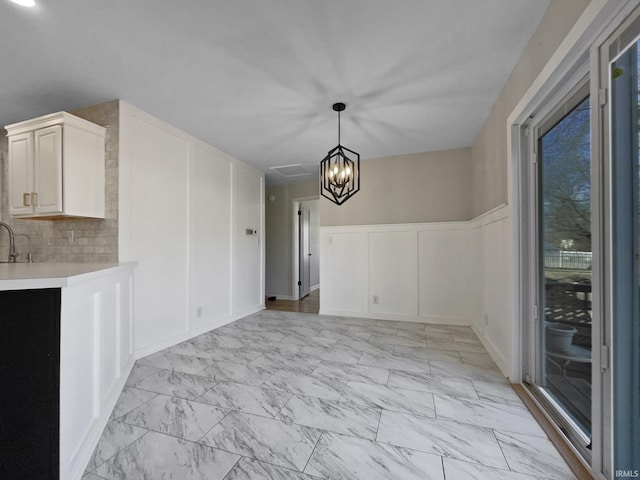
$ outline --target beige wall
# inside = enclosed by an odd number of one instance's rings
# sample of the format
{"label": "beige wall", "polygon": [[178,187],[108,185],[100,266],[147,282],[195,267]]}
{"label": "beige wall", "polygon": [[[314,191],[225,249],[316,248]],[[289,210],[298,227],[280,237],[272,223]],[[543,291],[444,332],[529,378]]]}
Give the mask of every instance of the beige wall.
{"label": "beige wall", "polygon": [[[36,262],[114,262],[118,260],[118,186],[119,102],[116,100],[69,112],[106,128],[105,145],[105,186],[106,203],[104,220],[55,221],[37,220],[16,220],[8,215],[8,146],[6,131],[0,130],[0,140],[1,208],[0,212],[2,221],[11,225],[16,234],[26,233],[31,237],[31,252]],[[8,253],[8,240],[5,229],[0,229],[0,261],[6,260]],[[21,256],[19,260],[24,260],[23,254],[27,253],[27,240],[21,236],[16,239],[16,249]],[[74,243],[69,242],[69,231],[73,231]]]}
{"label": "beige wall", "polygon": [[471,150],[472,170],[471,184],[472,196],[471,215],[475,217],[507,202],[507,119],[523,95],[530,86],[589,3],[589,0],[552,0],[534,34],[511,74],[491,112],[474,142]]}
{"label": "beige wall", "polygon": [[363,225],[455,221],[470,219],[470,149],[457,149],[443,151],[361,160],[361,190],[340,207],[323,197],[320,203],[320,221],[323,226]]}
{"label": "beige wall", "polygon": [[[293,250],[292,239],[292,199],[318,196],[318,182],[314,180],[307,182],[275,187],[268,187],[265,192],[265,228],[266,268],[265,291],[267,295],[291,295],[292,289],[292,255]],[[268,199],[272,194],[275,198],[273,202]]]}

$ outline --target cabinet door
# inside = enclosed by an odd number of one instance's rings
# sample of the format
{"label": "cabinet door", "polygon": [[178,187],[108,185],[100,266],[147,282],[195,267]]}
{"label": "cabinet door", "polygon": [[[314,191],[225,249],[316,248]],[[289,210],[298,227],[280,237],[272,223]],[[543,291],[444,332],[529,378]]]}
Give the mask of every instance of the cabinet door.
{"label": "cabinet door", "polygon": [[62,128],[60,124],[35,131],[35,153],[34,170],[35,174],[34,191],[37,195],[33,202],[35,206],[35,214],[62,213]]}
{"label": "cabinet door", "polygon": [[16,216],[25,215],[30,215],[34,213],[34,208],[31,201],[31,194],[33,190],[33,132],[27,132],[9,137],[9,213]]}

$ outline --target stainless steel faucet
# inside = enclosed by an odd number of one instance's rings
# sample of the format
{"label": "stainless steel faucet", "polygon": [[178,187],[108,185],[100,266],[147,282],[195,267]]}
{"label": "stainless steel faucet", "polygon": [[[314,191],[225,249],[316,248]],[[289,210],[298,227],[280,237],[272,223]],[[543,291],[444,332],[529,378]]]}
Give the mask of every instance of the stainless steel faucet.
{"label": "stainless steel faucet", "polygon": [[[26,238],[28,242],[28,247],[27,252],[25,255],[26,261],[29,263],[33,263],[33,256],[31,248],[31,239],[29,235],[24,233],[16,233],[18,234],[14,234],[14,245],[15,245],[17,237],[22,236]],[[19,257],[19,254],[16,254],[16,258]]]}
{"label": "stainless steel faucet", "polygon": [[9,225],[5,223],[0,221],[0,225],[6,228],[9,235],[9,248],[8,263],[15,263],[17,258],[15,247],[15,237],[14,233],[12,229]]}

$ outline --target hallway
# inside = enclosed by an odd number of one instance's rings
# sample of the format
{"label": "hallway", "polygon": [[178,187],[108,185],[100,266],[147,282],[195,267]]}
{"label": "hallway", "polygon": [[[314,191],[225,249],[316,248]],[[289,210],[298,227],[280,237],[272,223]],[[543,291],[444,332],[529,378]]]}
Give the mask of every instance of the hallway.
{"label": "hallway", "polygon": [[267,300],[265,304],[267,310],[304,313],[319,314],[320,298],[320,288],[312,291],[306,296],[299,300],[283,300],[279,299],[273,300]]}

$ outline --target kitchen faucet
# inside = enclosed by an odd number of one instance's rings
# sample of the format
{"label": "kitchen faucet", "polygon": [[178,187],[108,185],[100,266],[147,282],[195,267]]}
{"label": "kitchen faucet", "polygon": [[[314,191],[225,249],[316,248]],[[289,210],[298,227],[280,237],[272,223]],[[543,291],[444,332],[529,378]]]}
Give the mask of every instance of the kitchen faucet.
{"label": "kitchen faucet", "polygon": [[9,248],[8,263],[15,263],[17,256],[15,248],[15,237],[14,233],[12,229],[9,225],[5,223],[0,221],[0,225],[6,228],[9,235]]}
{"label": "kitchen faucet", "polygon": [[[31,248],[31,239],[29,235],[24,233],[16,233],[18,234],[14,234],[14,245],[15,245],[17,237],[22,236],[26,238],[28,242],[28,247],[26,255],[26,260],[29,264],[33,262],[33,256]],[[19,255],[20,254],[16,254],[16,260]]]}

